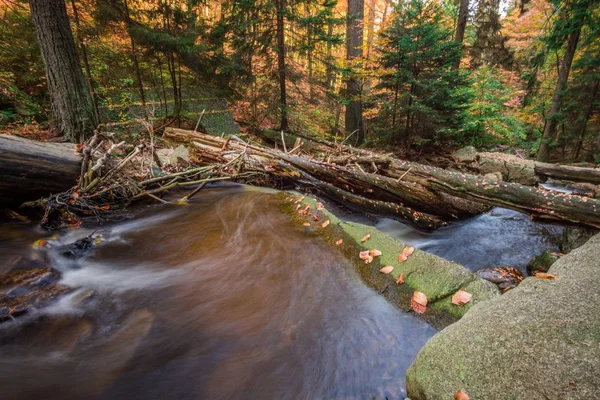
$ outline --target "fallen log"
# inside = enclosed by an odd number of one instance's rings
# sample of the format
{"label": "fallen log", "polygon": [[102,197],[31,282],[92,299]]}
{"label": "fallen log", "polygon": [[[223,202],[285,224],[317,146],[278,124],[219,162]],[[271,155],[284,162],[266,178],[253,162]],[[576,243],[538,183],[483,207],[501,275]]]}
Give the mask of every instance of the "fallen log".
{"label": "fallen log", "polygon": [[[279,151],[246,144],[247,147],[261,156],[263,160],[256,160],[255,168],[273,169],[270,163],[284,162],[317,180],[328,184],[366,200],[374,200],[392,203],[447,220],[475,214],[492,206],[504,207],[525,213],[539,219],[584,225],[600,229],[600,201],[584,197],[562,193],[556,193],[515,183],[487,181],[482,177],[445,170],[390,158],[389,166],[382,169],[376,174],[291,155]],[[239,149],[245,145],[198,133],[168,128],[165,132],[165,137],[194,143],[200,149],[220,151],[227,146]],[[296,180],[300,180],[302,176],[298,175]],[[367,156],[369,152],[360,152]],[[198,156],[203,157],[200,150]]]}
{"label": "fallen log", "polygon": [[539,162],[535,162],[535,172],[537,175],[554,179],[588,183],[600,184],[600,169],[596,168],[587,168],[564,165],[558,165]]}
{"label": "fallen log", "polygon": [[77,154],[75,145],[63,143],[39,142],[12,136],[0,135],[0,207],[10,207],[18,205],[26,201],[48,196],[53,193],[63,192],[75,185],[80,172],[81,156]]}

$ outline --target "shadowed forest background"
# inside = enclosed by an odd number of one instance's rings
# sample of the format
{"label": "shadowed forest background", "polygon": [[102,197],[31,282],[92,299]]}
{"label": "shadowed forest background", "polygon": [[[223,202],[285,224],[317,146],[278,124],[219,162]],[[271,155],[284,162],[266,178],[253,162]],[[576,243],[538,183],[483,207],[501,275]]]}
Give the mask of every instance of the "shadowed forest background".
{"label": "shadowed forest background", "polygon": [[[554,1],[444,0],[348,0],[199,1],[157,0],[68,0],[65,4],[85,82],[92,99],[91,109],[78,112],[123,134],[142,135],[149,126],[155,132],[168,125],[193,129],[200,115],[214,133],[231,133],[239,128],[231,120],[231,114],[243,132],[253,133],[269,129],[280,129],[305,135],[407,153],[472,145],[481,148],[521,148],[524,156],[537,156],[539,160],[600,162],[599,84],[600,80],[600,15],[597,2],[590,0]],[[74,132],[55,122],[46,76],[29,2],[19,0],[0,0],[0,132],[35,134],[50,127],[49,134],[77,142],[92,135],[94,125]]]}

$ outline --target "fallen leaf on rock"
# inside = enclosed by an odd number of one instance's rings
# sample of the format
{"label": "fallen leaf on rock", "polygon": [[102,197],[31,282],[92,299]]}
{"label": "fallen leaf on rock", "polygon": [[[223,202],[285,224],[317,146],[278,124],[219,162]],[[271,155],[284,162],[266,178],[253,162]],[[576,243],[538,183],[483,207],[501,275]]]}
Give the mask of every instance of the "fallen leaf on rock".
{"label": "fallen leaf on rock", "polygon": [[557,278],[557,276],[549,273],[539,272],[535,274],[535,277],[539,279],[552,280],[556,280]]}
{"label": "fallen leaf on rock", "polygon": [[359,254],[360,259],[364,260],[368,258],[370,256],[369,254],[369,250],[364,250],[366,251],[361,251]]}
{"label": "fallen leaf on rock", "polygon": [[310,223],[306,222],[302,224],[304,225],[303,226],[307,227],[310,226]]}
{"label": "fallen leaf on rock", "polygon": [[411,304],[410,302],[411,307],[415,312],[419,314],[423,314],[426,311],[427,299],[426,295],[424,293],[417,291],[415,291],[411,299]]}
{"label": "fallen leaf on rock", "polygon": [[403,284],[404,282],[404,274],[402,273],[401,272],[396,281],[397,286],[398,285]]}
{"label": "fallen leaf on rock", "polygon": [[461,390],[458,390],[460,391],[454,393],[453,396],[455,400],[470,400],[470,398],[467,393],[466,393]]}
{"label": "fallen leaf on rock", "polygon": [[321,210],[323,209],[323,205],[320,201],[319,203],[317,203],[316,208],[317,210]]}
{"label": "fallen leaf on rock", "polygon": [[301,208],[301,204],[297,204],[296,209],[297,210],[299,210]]}
{"label": "fallen leaf on rock", "polygon": [[388,274],[392,272],[394,268],[393,266],[386,266],[382,268],[381,267],[380,272],[384,274]]}
{"label": "fallen leaf on rock", "polygon": [[408,257],[412,255],[414,253],[415,249],[414,247],[410,246],[405,248],[404,247],[402,254],[404,254]]}
{"label": "fallen leaf on rock", "polygon": [[47,240],[45,239],[39,239],[32,244],[32,248],[37,249],[41,248],[46,247],[47,244]]}
{"label": "fallen leaf on rock", "polygon": [[458,290],[452,297],[452,304],[459,306],[461,306],[471,301],[473,295],[463,290]]}
{"label": "fallen leaf on rock", "polygon": [[398,262],[401,263],[405,262],[406,261],[408,257],[403,253],[401,253],[398,257]]}
{"label": "fallen leaf on rock", "polygon": [[328,227],[327,226],[331,223],[329,222],[331,221],[327,220],[325,221],[321,224],[322,228]]}
{"label": "fallen leaf on rock", "polygon": [[361,239],[361,243],[363,243],[369,240],[371,236],[372,235],[368,234]]}
{"label": "fallen leaf on rock", "polygon": [[370,249],[370,255],[373,257],[378,257],[382,255],[382,252],[376,249],[372,249],[371,251]]}
{"label": "fallen leaf on rock", "polygon": [[301,203],[304,199],[306,197],[302,196],[300,198],[296,200],[296,203]]}
{"label": "fallen leaf on rock", "polygon": [[335,244],[337,245],[335,246],[339,246],[344,242],[342,241],[344,240],[340,239],[338,240],[337,240]]}
{"label": "fallen leaf on rock", "polygon": [[320,217],[321,216],[317,213],[319,212],[315,213],[313,217],[314,221],[319,221]]}

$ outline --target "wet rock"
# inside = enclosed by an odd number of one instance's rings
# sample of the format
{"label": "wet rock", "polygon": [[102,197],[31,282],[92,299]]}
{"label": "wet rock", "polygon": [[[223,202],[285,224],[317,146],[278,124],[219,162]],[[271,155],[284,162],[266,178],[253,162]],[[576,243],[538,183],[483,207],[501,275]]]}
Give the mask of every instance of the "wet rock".
{"label": "wet rock", "polygon": [[455,159],[460,162],[466,162],[466,163],[470,162],[475,161],[476,157],[478,153],[476,148],[472,146],[468,146],[460,149],[454,152],[451,156]]}
{"label": "wet rock", "polygon": [[480,173],[485,175],[491,173],[501,173],[503,181],[520,183],[526,185],[535,185],[538,181],[534,168],[535,163],[530,160],[526,160],[516,156],[502,153],[479,153],[477,156],[480,166]]}
{"label": "wet rock", "polygon": [[501,290],[506,291],[515,287],[523,280],[523,276],[521,272],[517,269],[512,267],[496,267],[494,268],[485,268],[477,271],[476,274],[481,278],[491,282],[497,285]]}
{"label": "wet rock", "polygon": [[596,235],[588,243],[555,262],[548,272],[557,276],[557,280],[544,280],[533,277],[526,278],[518,287],[504,295],[476,305],[459,321],[436,335],[424,346],[409,369],[406,378],[408,394],[412,400],[451,399],[453,393],[460,389],[468,393],[471,399],[513,400],[518,399],[569,399],[588,400],[597,399],[600,386],[600,296],[598,290],[600,286],[600,235]]}
{"label": "wet rock", "polygon": [[78,259],[88,254],[95,246],[95,245],[101,241],[102,237],[101,235],[95,235],[97,236],[92,235],[85,237],[74,242],[59,249],[60,253],[65,257],[72,259]]}
{"label": "wet rock", "polygon": [[548,251],[544,251],[543,253],[535,257],[531,260],[527,266],[527,269],[530,275],[534,275],[539,272],[543,272],[546,273],[554,263],[556,261],[559,259],[559,255],[555,253]]}
{"label": "wet rock", "polygon": [[585,244],[596,232],[590,229],[574,227],[566,227],[563,232],[559,247],[562,253],[568,253],[577,248]]}
{"label": "wet rock", "polygon": [[57,283],[60,278],[60,272],[51,268],[47,267],[43,268],[19,269],[13,269],[4,274],[0,275],[0,323],[25,314],[33,308],[39,308],[47,305],[66,293],[70,290],[67,286]]}

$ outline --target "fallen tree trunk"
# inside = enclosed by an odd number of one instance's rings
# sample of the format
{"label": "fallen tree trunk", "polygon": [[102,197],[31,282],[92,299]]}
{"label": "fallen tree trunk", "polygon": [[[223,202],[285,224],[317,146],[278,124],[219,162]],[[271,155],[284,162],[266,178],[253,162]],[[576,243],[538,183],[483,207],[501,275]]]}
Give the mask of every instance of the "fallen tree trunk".
{"label": "fallen tree trunk", "polygon": [[[394,204],[406,210],[409,215],[404,214],[398,217],[407,218],[414,224],[421,219],[420,212],[427,216],[428,222],[422,225],[433,227],[439,226],[435,221],[452,219],[475,214],[494,206],[510,208],[544,220],[581,224],[600,229],[600,201],[563,193],[557,193],[513,183],[487,181],[479,176],[455,172],[390,158],[387,167],[383,167],[375,174],[360,170],[356,171],[341,166],[286,154],[282,152],[246,144],[247,147],[263,158],[255,160],[255,167],[273,171],[275,165],[281,163],[299,171],[295,176],[287,177],[299,181],[313,179],[359,198],[361,203],[376,201]],[[243,148],[245,144],[191,132],[170,128],[165,131],[165,137],[178,141],[191,142],[200,149],[208,150],[207,154],[212,154],[206,162],[214,162],[214,151],[224,151],[226,147]],[[327,188],[312,182],[312,186],[327,192]],[[347,202],[343,195],[336,195],[340,202]],[[369,152],[362,151],[361,155],[368,158]],[[197,154],[201,159],[203,155],[200,150]]]}
{"label": "fallen tree trunk", "polygon": [[76,149],[75,145],[62,143],[38,142],[12,136],[0,135],[0,206],[9,207],[18,205],[26,201],[48,196],[53,193],[63,192],[75,185],[80,172],[81,157],[75,153]]}
{"label": "fallen tree trunk", "polygon": [[600,169],[596,168],[587,168],[563,165],[558,165],[539,162],[535,162],[535,173],[539,176],[548,177],[554,179],[597,184],[600,184]]}

